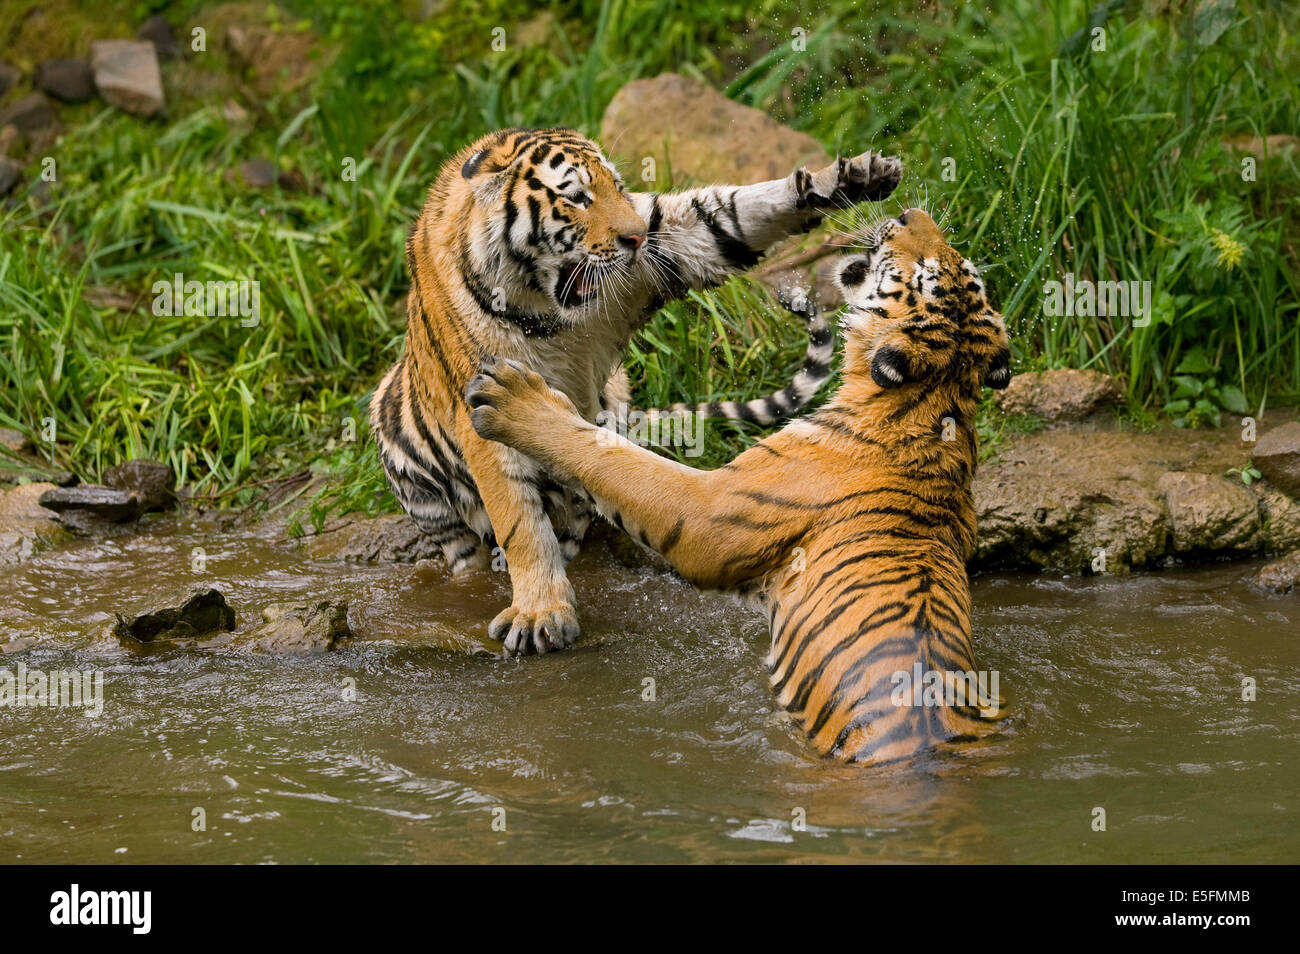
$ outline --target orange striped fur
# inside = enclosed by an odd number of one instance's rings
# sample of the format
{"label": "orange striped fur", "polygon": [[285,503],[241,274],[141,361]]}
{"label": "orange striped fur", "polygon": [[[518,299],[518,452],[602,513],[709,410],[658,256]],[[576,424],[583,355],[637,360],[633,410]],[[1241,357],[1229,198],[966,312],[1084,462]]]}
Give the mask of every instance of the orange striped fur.
{"label": "orange striped fur", "polygon": [[[406,244],[409,278],[407,351],[381,380],[371,400],[371,425],[394,496],[441,548],[453,573],[485,567],[493,555],[504,556],[512,584],[512,604],[493,619],[488,631],[511,652],[543,652],[568,645],[578,637],[579,623],[564,563],[576,554],[592,514],[590,499],[579,488],[564,485],[523,454],[475,434],[463,395],[484,354],[513,358],[532,366],[588,420],[629,400],[621,354],[632,336],[665,300],[717,284],[756,263],[774,241],[815,225],[827,209],[888,194],[900,178],[898,161],[868,154],[838,161],[814,174],[801,169],[784,179],[741,186],[714,186],[663,194],[630,192],[597,145],[571,129],[509,129],[490,134],[457,154],[441,171]],[[827,378],[831,336],[814,326],[805,367],[788,388],[766,399],[708,405],[708,413],[770,424],[797,411]]]}
{"label": "orange striped fur", "polygon": [[901,680],[919,671],[945,680],[974,671],[966,561],[973,551],[976,527],[970,486],[976,463],[975,411],[983,386],[1004,387],[1009,379],[1009,347],[1001,318],[989,305],[975,268],[950,246],[927,213],[911,209],[864,235],[863,252],[843,258],[838,279],[846,295],[843,384],[824,408],[791,423],[714,472],[694,470],[602,433],[577,417],[568,401],[519,363],[491,360],[468,388],[473,424],[480,434],[523,450],[556,475],[582,483],[606,515],[672,562],[684,577],[700,587],[741,591],[757,598],[766,611],[772,635],[769,665],[776,696],[800,721],[817,751],[849,760],[890,762],[942,741],[986,734],[999,703],[985,695],[935,697],[935,693],[900,691]]}

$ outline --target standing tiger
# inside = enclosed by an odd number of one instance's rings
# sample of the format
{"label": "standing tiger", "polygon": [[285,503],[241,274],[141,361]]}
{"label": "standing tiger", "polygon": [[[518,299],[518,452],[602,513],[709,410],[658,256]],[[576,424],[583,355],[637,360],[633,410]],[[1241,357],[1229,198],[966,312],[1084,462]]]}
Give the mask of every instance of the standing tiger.
{"label": "standing tiger", "polygon": [[[384,376],[371,399],[372,428],[391,487],[402,506],[442,548],[452,573],[484,565],[495,546],[503,548],[513,590],[512,605],[493,619],[488,632],[511,652],[544,651],[572,644],[580,630],[564,562],[575,555],[591,517],[590,500],[572,488],[564,488],[523,454],[475,435],[464,400],[465,387],[486,354],[524,360],[571,400],[586,420],[627,401],[629,388],[620,360],[626,344],[664,301],[719,283],[754,264],[777,239],[813,227],[828,209],[889,195],[900,178],[900,162],[868,153],[836,162],[814,174],[801,169],[784,179],[737,187],[708,187],[668,194],[630,193],[596,144],[569,129],[510,129],[491,134],[458,153],[440,172],[406,244],[410,283],[406,353]],[[832,336],[814,329],[805,366],[787,389],[763,400],[709,405],[709,413],[770,424],[800,408],[827,378]]]}
{"label": "standing tiger", "polygon": [[[517,447],[559,477],[582,483],[608,518],[669,560],[684,577],[700,587],[738,590],[758,598],[768,617],[772,638],[768,664],[777,699],[798,718],[818,751],[849,760],[879,762],[899,759],[938,741],[987,733],[997,691],[963,681],[975,695],[945,697],[957,674],[974,674],[966,561],[973,551],[976,529],[971,484],[976,461],[975,412],[982,385],[1004,388],[1009,380],[1009,350],[1002,319],[989,305],[975,267],[952,248],[928,214],[914,208],[873,228],[864,238],[865,252],[844,258],[836,278],[846,297],[843,383],[826,406],[791,423],[716,471],[696,471],[595,428],[575,415],[571,403],[532,371],[513,361],[489,360],[467,390],[478,434]],[[897,690],[919,668],[928,686],[931,673],[944,682],[940,704],[914,706],[915,694]]]}

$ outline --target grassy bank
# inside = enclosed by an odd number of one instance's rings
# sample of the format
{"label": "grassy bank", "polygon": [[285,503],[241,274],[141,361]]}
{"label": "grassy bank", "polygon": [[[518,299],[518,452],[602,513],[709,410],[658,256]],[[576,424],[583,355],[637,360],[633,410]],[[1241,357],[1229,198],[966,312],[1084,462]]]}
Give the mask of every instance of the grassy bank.
{"label": "grassy bank", "polygon": [[[401,346],[405,284],[400,243],[441,160],[465,142],[500,125],[571,124],[595,136],[607,101],[626,80],[670,70],[695,75],[817,137],[830,149],[882,148],[905,155],[909,172],[900,201],[932,207],[985,274],[1015,333],[1016,367],[1093,366],[1123,376],[1134,408],[1195,424],[1300,396],[1296,155],[1257,160],[1253,182],[1223,140],[1296,132],[1297,15],[1286,3],[1201,3],[1199,13],[1136,3],[1092,11],[1082,2],[964,4],[916,13],[911,4],[825,2],[808,14],[780,3],[567,2],[520,34],[518,6],[494,0],[417,19],[394,4],[330,1],[266,9],[261,15],[286,32],[316,32],[327,66],[301,91],[256,95],[215,50],[184,65],[166,123],[146,123],[95,103],[62,110],[67,131],[54,148],[59,171],[46,200],[24,186],[0,222],[0,421],[39,438],[44,418],[55,418],[58,443],[41,445],[57,464],[90,477],[126,456],[167,458],[195,492],[247,503],[272,479],[309,465],[336,475],[330,506],[390,507],[364,428],[367,393]],[[752,395],[780,386],[803,350],[799,332],[749,281],[669,307],[634,345],[630,366],[641,402]],[[256,329],[230,319],[152,315],[150,285],[175,273],[260,281],[263,313]],[[1045,317],[1042,284],[1068,272],[1080,279],[1150,281],[1151,324],[1135,329],[1127,319]],[[144,8],[125,3],[89,25],[74,7],[45,54],[86,53],[92,37],[131,34]],[[227,174],[243,160],[264,155],[307,187],[251,190]],[[721,460],[750,438],[723,428],[711,430],[706,461]],[[161,5],[176,24],[207,22],[197,2]],[[793,28],[809,31],[807,51],[790,50]],[[504,53],[491,50],[496,27],[512,38]],[[231,98],[245,106],[247,122],[222,107]],[[357,161],[355,182],[339,175],[347,158]]]}

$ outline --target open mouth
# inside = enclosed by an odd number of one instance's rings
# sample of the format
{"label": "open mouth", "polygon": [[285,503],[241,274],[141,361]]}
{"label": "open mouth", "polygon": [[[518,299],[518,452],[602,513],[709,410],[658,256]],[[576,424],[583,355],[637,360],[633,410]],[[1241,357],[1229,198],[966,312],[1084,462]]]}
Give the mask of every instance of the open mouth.
{"label": "open mouth", "polygon": [[556,282],[555,291],[556,300],[566,307],[576,307],[589,301],[595,297],[600,287],[599,267],[581,260],[561,266]]}

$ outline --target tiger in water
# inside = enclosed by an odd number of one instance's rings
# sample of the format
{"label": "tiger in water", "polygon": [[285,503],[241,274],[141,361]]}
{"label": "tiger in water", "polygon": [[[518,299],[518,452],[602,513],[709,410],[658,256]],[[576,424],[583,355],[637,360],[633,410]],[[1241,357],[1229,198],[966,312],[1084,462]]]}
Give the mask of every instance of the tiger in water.
{"label": "tiger in water", "polygon": [[[984,385],[1001,389],[1009,383],[1009,348],[1002,318],[990,305],[976,268],[951,246],[928,214],[912,208],[866,232],[857,251],[838,262],[837,282],[845,294],[843,382],[826,406],[785,426],[715,471],[693,470],[584,422],[568,399],[519,361],[489,359],[467,388],[472,423],[480,435],[524,451],[555,476],[584,486],[606,517],[667,559],[687,580],[702,588],[739,591],[756,598],[770,621],[770,681],[780,703],[796,717],[819,752],[848,760],[879,762],[900,759],[939,741],[988,734],[1000,702],[986,684],[975,684],[967,565],[977,534],[971,488],[976,462],[975,412]],[[940,704],[917,705],[914,690],[898,691],[914,673],[944,681]],[[948,697],[959,673],[974,694]]]}
{"label": "tiger in water", "polygon": [[[620,360],[631,337],[665,301],[714,285],[754,265],[776,240],[810,229],[830,210],[889,195],[901,178],[899,160],[866,153],[811,173],[801,168],[783,179],[742,186],[712,186],[665,194],[631,193],[595,143],[570,129],[496,131],[465,148],[443,167],[405,244],[410,285],[406,353],[381,379],[370,401],[371,426],[390,485],[398,501],[442,550],[453,574],[484,566],[501,546],[512,583],[512,604],[491,621],[488,632],[511,652],[542,652],[572,644],[580,630],[565,563],[576,554],[593,513],[587,496],[558,482],[525,455],[475,435],[464,400],[465,387],[486,354],[522,360],[568,397],[587,421],[626,406],[630,386]],[[705,414],[773,424],[801,408],[828,377],[833,335],[814,322],[804,366],[786,389],[763,399],[702,405]]]}

